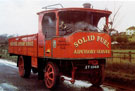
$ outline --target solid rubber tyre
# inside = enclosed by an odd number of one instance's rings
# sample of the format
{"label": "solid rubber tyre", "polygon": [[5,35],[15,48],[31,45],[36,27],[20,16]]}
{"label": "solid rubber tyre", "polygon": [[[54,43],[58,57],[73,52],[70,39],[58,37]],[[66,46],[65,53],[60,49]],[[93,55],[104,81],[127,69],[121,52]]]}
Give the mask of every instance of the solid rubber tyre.
{"label": "solid rubber tyre", "polygon": [[90,82],[94,85],[92,86],[100,86],[103,82],[105,77],[104,74],[104,70],[105,66],[106,65],[102,64],[100,65],[100,69],[92,73],[93,77],[92,75],[92,78],[90,78]]}
{"label": "solid rubber tyre", "polygon": [[48,62],[45,68],[44,77],[44,82],[47,88],[51,89],[55,88],[59,80],[59,71],[58,67],[55,63],[51,62]]}
{"label": "solid rubber tyre", "polygon": [[18,62],[18,68],[19,74],[21,77],[28,78],[30,76],[30,72],[31,70],[28,64],[25,64],[23,56],[20,56]]}

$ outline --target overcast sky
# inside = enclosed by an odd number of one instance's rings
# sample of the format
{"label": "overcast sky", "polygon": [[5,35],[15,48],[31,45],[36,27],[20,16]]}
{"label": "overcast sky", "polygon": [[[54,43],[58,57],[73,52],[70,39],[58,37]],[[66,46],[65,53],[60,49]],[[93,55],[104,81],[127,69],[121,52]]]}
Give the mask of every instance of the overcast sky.
{"label": "overcast sky", "polygon": [[0,34],[17,34],[21,35],[37,33],[38,31],[38,19],[37,12],[43,10],[42,7],[53,4],[59,3],[63,4],[64,7],[82,7],[82,4],[85,3],[91,3],[94,8],[99,9],[107,9],[111,11],[112,11],[111,19],[113,16],[117,11],[119,7],[121,7],[119,12],[118,13],[115,18],[114,24],[114,28],[118,30],[119,32],[124,31],[129,27],[131,26],[135,26],[135,1],[127,0],[129,1],[118,0],[120,1],[114,0],[76,0],[0,0]]}

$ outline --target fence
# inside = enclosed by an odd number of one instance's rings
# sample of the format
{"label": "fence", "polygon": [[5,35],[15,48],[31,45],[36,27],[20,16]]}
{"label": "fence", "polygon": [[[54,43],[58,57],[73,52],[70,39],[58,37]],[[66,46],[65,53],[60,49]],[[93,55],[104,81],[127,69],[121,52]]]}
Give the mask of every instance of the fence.
{"label": "fence", "polygon": [[120,62],[120,63],[124,62],[135,63],[135,52],[127,51],[129,52],[113,52],[112,50],[112,57],[107,59],[109,61],[116,62]]}

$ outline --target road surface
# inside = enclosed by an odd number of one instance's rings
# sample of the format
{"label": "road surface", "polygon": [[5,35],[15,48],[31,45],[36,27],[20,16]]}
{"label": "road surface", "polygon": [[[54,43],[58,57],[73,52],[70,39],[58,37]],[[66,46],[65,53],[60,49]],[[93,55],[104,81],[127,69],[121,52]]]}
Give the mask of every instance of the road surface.
{"label": "road surface", "polygon": [[[0,91],[51,91],[47,89],[44,84],[42,80],[38,80],[37,74],[31,74],[31,75],[29,79],[27,78],[28,79],[24,78],[21,78],[18,74],[18,67],[17,69],[16,64],[17,63],[9,62],[6,60],[0,59]],[[101,87],[95,87],[90,84],[90,83],[82,81],[76,81],[75,84],[71,84],[69,81],[65,81],[59,85],[58,88],[55,89],[55,91],[123,91],[123,89],[121,90],[115,87],[108,86],[104,85],[101,85]]]}

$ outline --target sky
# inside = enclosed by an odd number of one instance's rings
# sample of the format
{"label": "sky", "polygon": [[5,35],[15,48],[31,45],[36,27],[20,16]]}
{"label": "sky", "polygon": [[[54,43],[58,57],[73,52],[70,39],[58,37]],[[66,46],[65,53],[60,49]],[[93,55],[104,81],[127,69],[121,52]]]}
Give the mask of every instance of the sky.
{"label": "sky", "polygon": [[[114,28],[120,32],[122,32],[126,31],[127,28],[131,26],[135,26],[135,19],[134,21],[135,15],[135,1],[130,0],[126,1],[128,0],[0,0],[0,34],[18,34],[20,35],[33,34],[38,32],[38,17],[37,12],[43,11],[42,7],[49,5],[60,3],[66,8],[71,7],[82,7],[82,4],[85,3],[91,3],[94,9],[101,9],[105,10],[106,9],[110,11],[112,11],[112,13],[110,17],[110,20],[112,20],[114,16],[115,13],[116,15],[116,16],[114,19],[114,24],[113,28]],[[116,13],[118,10],[119,8],[119,12],[117,14]]]}

